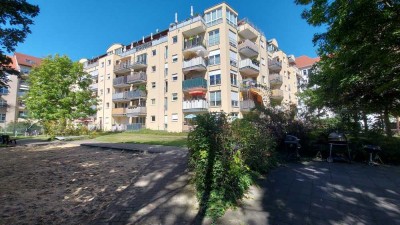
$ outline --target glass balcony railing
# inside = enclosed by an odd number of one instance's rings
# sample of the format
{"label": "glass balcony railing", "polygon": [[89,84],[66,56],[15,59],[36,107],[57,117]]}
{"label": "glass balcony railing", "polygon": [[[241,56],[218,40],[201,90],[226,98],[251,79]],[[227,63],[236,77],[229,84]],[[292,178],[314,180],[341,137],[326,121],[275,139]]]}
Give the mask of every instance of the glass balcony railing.
{"label": "glass balcony railing", "polygon": [[206,69],[206,64],[205,60],[201,57],[197,57],[190,60],[186,61],[183,62],[183,71],[185,72],[193,70],[196,71],[205,71]]}
{"label": "glass balcony railing", "polygon": [[259,53],[259,51],[257,45],[251,41],[247,39],[245,40],[240,42],[238,48],[240,53],[250,58],[258,55]]}
{"label": "glass balcony railing", "polygon": [[129,86],[129,84],[127,82],[127,77],[125,76],[121,76],[123,77],[118,77],[113,79],[113,86]]}
{"label": "glass balcony railing", "polygon": [[127,124],[126,126],[126,130],[131,131],[135,131],[139,130],[144,129],[146,128],[145,124],[141,123],[133,123],[131,124]]}
{"label": "glass balcony railing", "polygon": [[208,109],[208,105],[207,101],[202,99],[197,99],[199,100],[195,100],[185,101],[183,103],[183,111],[186,112],[192,112],[203,111],[207,111]]}
{"label": "glass balcony railing", "polygon": [[146,82],[147,80],[147,74],[143,72],[136,72],[132,74],[127,76],[127,81],[126,81],[128,84],[133,83],[139,83]]}
{"label": "glass balcony railing", "polygon": [[189,91],[195,89],[207,89],[207,81],[203,78],[196,78],[192,79],[184,80],[182,83],[183,91]]}
{"label": "glass balcony railing", "polygon": [[239,68],[240,72],[244,73],[246,75],[257,75],[259,72],[260,71],[259,62],[255,60],[248,59],[244,59],[239,62]]}
{"label": "glass balcony railing", "polygon": [[184,50],[188,50],[200,47],[205,49],[206,48],[204,40],[202,37],[196,37],[192,38],[189,38],[184,40],[184,46],[183,48]]}
{"label": "glass balcony railing", "polygon": [[271,59],[273,60],[269,59],[268,62],[268,66],[269,70],[274,71],[280,71],[282,68],[282,63],[275,58],[276,59]]}
{"label": "glass balcony railing", "polygon": [[255,107],[255,102],[253,100],[249,99],[245,100],[244,100],[240,102],[240,107],[241,111],[249,111],[253,108]]}
{"label": "glass balcony railing", "polygon": [[146,115],[147,111],[147,110],[146,106],[137,106],[139,107],[129,108],[128,108],[126,112],[127,112],[127,116],[130,117],[136,117],[142,115]]}

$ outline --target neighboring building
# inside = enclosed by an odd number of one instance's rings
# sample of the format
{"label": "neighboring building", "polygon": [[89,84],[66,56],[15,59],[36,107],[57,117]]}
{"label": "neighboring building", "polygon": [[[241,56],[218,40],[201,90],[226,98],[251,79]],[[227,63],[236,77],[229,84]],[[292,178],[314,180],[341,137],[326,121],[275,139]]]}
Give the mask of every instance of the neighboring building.
{"label": "neighboring building", "polygon": [[93,76],[92,89],[99,102],[97,115],[93,119],[93,125],[103,130],[133,130],[145,127],[149,129],[176,132],[188,130],[187,122],[197,114],[207,112],[224,112],[229,114],[231,119],[241,117],[258,103],[269,107],[272,102],[286,106],[297,103],[297,79],[298,71],[295,65],[293,56],[288,57],[285,53],[279,50],[275,39],[268,41],[263,33],[246,19],[238,21],[238,13],[224,2],[206,10],[200,15],[193,15],[182,22],[178,22],[176,13],[174,23],[167,29],[150,35],[128,45],[114,44],[107,49],[106,54],[90,59],[81,59],[85,70]]}
{"label": "neighboring building", "polygon": [[28,84],[26,80],[29,74],[31,69],[41,63],[41,59],[36,57],[31,56],[20,53],[14,53],[14,55],[9,57],[12,59],[12,63],[11,67],[21,73],[21,77],[19,78],[15,75],[8,75],[10,81],[8,83],[8,87],[4,87],[0,88],[0,127],[6,127],[8,123],[15,122],[24,121],[27,115],[24,102],[20,98],[25,95],[29,88]]}

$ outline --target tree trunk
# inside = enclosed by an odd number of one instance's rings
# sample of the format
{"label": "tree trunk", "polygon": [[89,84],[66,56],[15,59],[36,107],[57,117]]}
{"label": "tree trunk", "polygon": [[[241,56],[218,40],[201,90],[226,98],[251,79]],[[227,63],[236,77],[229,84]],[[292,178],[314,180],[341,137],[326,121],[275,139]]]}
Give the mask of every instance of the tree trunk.
{"label": "tree trunk", "polygon": [[364,132],[368,132],[369,130],[368,124],[368,120],[367,116],[365,112],[362,112],[362,117],[364,125]]}
{"label": "tree trunk", "polygon": [[384,122],[385,132],[388,137],[392,137],[392,134],[390,126],[389,113],[388,107],[386,106],[384,110]]}

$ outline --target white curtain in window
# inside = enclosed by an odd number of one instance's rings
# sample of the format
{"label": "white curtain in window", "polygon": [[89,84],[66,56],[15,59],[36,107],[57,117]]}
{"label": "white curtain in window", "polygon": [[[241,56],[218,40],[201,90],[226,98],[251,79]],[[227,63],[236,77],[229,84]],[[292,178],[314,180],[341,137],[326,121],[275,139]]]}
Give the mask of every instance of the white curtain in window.
{"label": "white curtain in window", "polygon": [[239,99],[239,95],[238,92],[231,92],[231,100],[236,101],[240,100]]}

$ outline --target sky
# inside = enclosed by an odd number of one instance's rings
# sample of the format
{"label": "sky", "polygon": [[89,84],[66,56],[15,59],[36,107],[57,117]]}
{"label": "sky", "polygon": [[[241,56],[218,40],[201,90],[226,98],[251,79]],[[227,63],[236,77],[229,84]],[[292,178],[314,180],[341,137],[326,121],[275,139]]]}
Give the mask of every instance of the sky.
{"label": "sky", "polygon": [[[72,60],[78,60],[82,58],[92,58],[106,53],[106,49],[114,43],[128,44],[134,41],[141,40],[143,36],[148,36],[151,32],[155,33],[156,29],[163,30],[168,28],[170,23],[174,22],[175,13],[178,13],[178,21],[184,20],[190,16],[190,6],[194,7],[194,13],[201,13],[206,9],[223,1],[219,0],[154,0],[148,1],[142,0],[28,0],[29,3],[39,5],[40,9],[39,15],[33,19],[35,24],[31,27],[32,33],[28,35],[24,42],[17,46],[16,51],[30,55],[40,57],[57,54],[69,56]],[[309,25],[300,16],[305,6],[297,6],[293,0],[253,0],[249,1],[237,0],[228,0],[227,3],[239,13],[239,19],[247,18],[265,33],[267,39],[276,38],[280,49],[289,54],[294,54],[295,56],[306,55],[313,57],[317,56],[312,40],[314,33],[324,32],[322,28],[316,28]]]}

